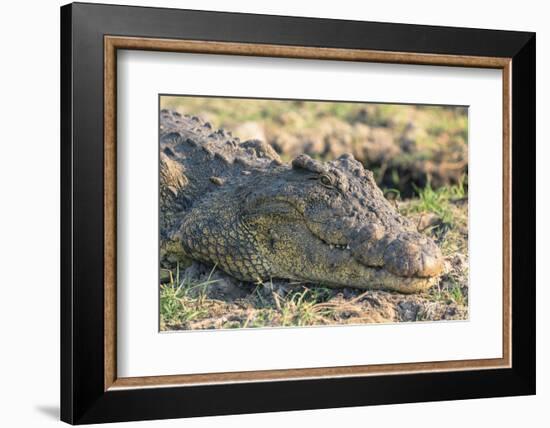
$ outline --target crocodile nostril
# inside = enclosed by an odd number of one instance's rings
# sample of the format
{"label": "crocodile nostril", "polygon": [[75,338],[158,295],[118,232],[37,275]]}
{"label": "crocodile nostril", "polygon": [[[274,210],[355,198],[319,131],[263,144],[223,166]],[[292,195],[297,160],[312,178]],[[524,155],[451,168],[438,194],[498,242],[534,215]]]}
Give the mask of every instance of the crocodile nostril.
{"label": "crocodile nostril", "polygon": [[409,277],[434,277],[441,273],[443,269],[443,257],[437,245],[430,239],[422,235],[413,232],[397,236],[387,247],[384,253],[384,268],[390,272],[400,276]]}
{"label": "crocodile nostril", "polygon": [[439,275],[443,269],[443,259],[438,247],[437,250],[436,254],[423,252],[421,258],[422,262],[421,267],[418,272],[416,276],[425,277],[431,277]]}

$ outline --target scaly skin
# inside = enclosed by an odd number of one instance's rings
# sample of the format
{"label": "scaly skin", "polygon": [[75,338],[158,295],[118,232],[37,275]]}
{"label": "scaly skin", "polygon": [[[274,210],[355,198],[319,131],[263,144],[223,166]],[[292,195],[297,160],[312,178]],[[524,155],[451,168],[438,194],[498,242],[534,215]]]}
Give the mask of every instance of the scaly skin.
{"label": "scaly skin", "polygon": [[197,118],[183,117],[174,112],[162,111],[161,117],[161,245],[169,241],[176,242],[188,257],[214,265],[240,280],[258,282],[276,278],[285,278],[333,286],[347,286],[366,289],[381,288],[403,292],[415,292],[427,289],[435,282],[443,267],[441,252],[432,240],[416,232],[409,221],[398,213],[385,198],[373,179],[373,175],[349,154],[331,162],[318,162],[305,155],[298,156],[291,165],[283,164],[270,146],[258,141],[240,142],[224,131],[212,131],[210,125]]}

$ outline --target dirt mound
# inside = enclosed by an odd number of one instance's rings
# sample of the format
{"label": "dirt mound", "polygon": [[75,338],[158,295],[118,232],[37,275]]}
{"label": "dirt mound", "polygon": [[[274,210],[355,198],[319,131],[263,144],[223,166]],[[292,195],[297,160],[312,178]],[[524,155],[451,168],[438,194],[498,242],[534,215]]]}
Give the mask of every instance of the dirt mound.
{"label": "dirt mound", "polygon": [[[435,136],[427,136],[425,132],[409,123],[402,132],[397,130],[379,126],[372,126],[359,122],[351,124],[335,118],[328,118],[315,127],[289,131],[282,126],[265,131],[267,140],[283,158],[291,159],[301,153],[305,153],[315,158],[326,160],[333,159],[345,153],[351,153],[369,169],[373,170],[379,186],[399,190],[402,196],[408,197],[413,194],[414,186],[424,188],[429,181],[434,188],[458,183],[463,175],[467,174],[467,145],[462,137],[445,133]],[[428,141],[435,147],[428,151],[425,146]]]}

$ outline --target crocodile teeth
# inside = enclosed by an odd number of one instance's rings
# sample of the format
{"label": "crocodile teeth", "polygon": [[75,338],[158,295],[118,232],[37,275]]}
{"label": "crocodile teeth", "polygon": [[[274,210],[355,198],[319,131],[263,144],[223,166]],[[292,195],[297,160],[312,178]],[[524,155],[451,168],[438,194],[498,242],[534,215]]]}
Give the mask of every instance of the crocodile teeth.
{"label": "crocodile teeth", "polygon": [[341,250],[348,250],[350,249],[349,245],[339,244],[331,244],[333,243],[329,244],[329,248],[332,249],[336,249],[334,248]]}

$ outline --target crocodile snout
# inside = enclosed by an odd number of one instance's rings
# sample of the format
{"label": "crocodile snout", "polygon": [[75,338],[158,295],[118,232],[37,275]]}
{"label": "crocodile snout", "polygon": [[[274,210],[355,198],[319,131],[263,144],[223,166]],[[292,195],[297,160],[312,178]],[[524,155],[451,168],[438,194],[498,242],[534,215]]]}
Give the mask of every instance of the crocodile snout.
{"label": "crocodile snout", "polygon": [[416,232],[401,232],[397,234],[389,234],[379,225],[371,224],[362,228],[356,236],[352,243],[351,248],[354,258],[365,266],[382,268],[395,275],[403,277],[415,277],[426,278],[435,277],[443,272],[443,259],[440,249],[430,238]]}
{"label": "crocodile snout", "polygon": [[418,233],[412,232],[401,234],[391,241],[384,252],[384,268],[388,271],[396,275],[406,277],[431,277],[439,275],[443,269],[443,258],[439,249],[432,240]]}

